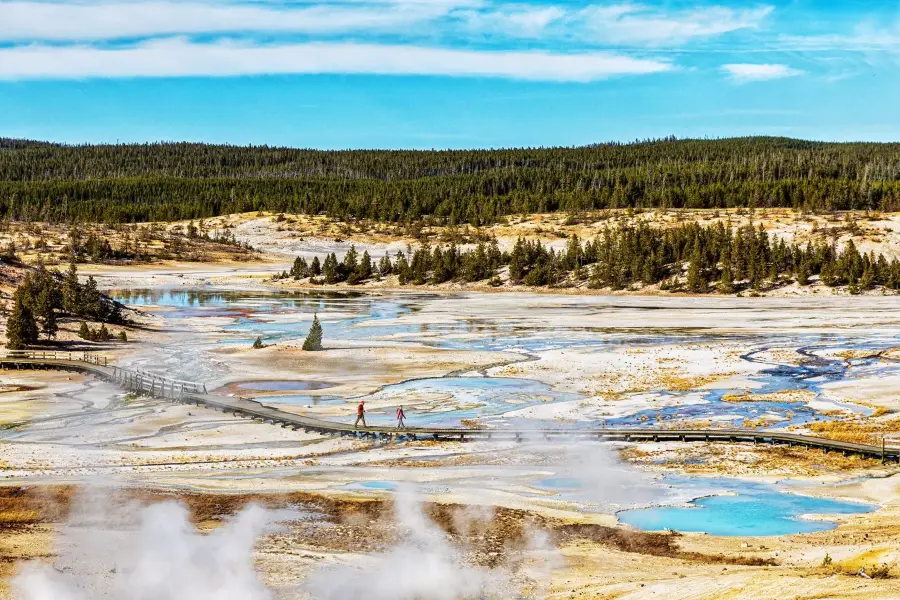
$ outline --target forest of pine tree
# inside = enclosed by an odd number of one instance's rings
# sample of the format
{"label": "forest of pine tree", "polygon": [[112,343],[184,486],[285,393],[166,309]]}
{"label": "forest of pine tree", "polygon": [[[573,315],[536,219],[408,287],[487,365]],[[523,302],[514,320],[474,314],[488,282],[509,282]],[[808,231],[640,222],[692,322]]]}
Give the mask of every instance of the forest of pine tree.
{"label": "forest of pine tree", "polygon": [[12,301],[12,310],[7,322],[7,347],[14,350],[26,348],[37,343],[41,334],[49,341],[57,336],[59,318],[64,316],[101,322],[101,328],[92,331],[83,320],[79,334],[83,339],[102,341],[112,338],[105,325],[109,323],[121,324],[125,322],[120,305],[111,300],[100,292],[93,277],[80,284],[74,262],[64,274],[46,269],[43,265],[27,272],[13,294]]}
{"label": "forest of pine tree", "polygon": [[501,285],[497,270],[507,266],[510,283],[534,286],[570,286],[584,284],[593,288],[611,288],[615,290],[659,284],[660,289],[696,293],[732,293],[747,289],[759,291],[776,288],[795,282],[802,286],[809,285],[814,277],[829,286],[846,286],[853,294],[880,286],[889,290],[900,290],[900,261],[858,251],[852,240],[841,249],[826,243],[790,244],[750,224],[734,230],[720,222],[714,225],[686,224],[666,229],[651,227],[645,224],[608,229],[594,239],[583,241],[572,235],[564,251],[557,251],[536,241],[519,239],[511,251],[501,251],[496,241],[482,242],[471,249],[461,250],[456,245],[434,246],[425,244],[412,251],[398,251],[394,257],[384,256],[375,265],[366,251],[361,257],[353,246],[340,262],[334,253],[326,255],[319,272],[317,256],[312,262],[316,270],[301,256],[279,278],[309,279],[313,284],[362,283],[373,278],[397,275],[401,285],[441,284],[448,281],[475,282],[487,280],[491,285]]}
{"label": "forest of pine tree", "polygon": [[567,148],[536,148],[458,151],[324,151],[256,146],[245,147],[197,144],[95,145],[71,146],[0,138],[0,217],[28,221],[89,221],[106,223],[192,219],[257,210],[327,215],[340,219],[362,218],[392,222],[409,222],[427,218],[435,222],[482,225],[511,214],[631,207],[668,208],[789,207],[820,211],[854,209],[900,211],[900,144],[810,142],[783,138],[760,137],[713,140],[664,140]]}

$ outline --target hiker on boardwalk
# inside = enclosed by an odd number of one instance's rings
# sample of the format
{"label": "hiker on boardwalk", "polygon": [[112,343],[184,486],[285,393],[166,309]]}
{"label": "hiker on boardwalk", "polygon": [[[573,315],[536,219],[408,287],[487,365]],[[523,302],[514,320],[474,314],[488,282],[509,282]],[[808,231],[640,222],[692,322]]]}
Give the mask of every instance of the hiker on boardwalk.
{"label": "hiker on boardwalk", "polygon": [[361,420],[363,428],[367,427],[365,416],[365,406],[364,408],[365,401],[360,401],[360,402],[357,408],[357,417],[355,422],[354,427],[358,427]]}
{"label": "hiker on boardwalk", "polygon": [[406,429],[406,425],[405,425],[404,421],[406,417],[402,406],[399,406],[396,412],[397,424],[397,428],[398,430],[402,429]]}

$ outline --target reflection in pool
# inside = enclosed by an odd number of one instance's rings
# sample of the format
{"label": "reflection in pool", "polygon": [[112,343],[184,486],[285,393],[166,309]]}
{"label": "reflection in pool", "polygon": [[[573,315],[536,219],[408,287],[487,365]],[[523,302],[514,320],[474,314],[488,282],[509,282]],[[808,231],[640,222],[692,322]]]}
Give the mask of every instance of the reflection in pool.
{"label": "reflection in pool", "polygon": [[836,526],[835,522],[800,518],[806,515],[860,514],[874,511],[874,506],[790,493],[774,485],[729,479],[717,479],[700,481],[674,477],[664,480],[681,489],[696,489],[699,493],[714,494],[690,502],[688,507],[664,506],[618,512],[619,521],[644,530],[656,531],[666,529],[687,532],[704,532],[712,535],[729,536],[773,536],[829,530]]}

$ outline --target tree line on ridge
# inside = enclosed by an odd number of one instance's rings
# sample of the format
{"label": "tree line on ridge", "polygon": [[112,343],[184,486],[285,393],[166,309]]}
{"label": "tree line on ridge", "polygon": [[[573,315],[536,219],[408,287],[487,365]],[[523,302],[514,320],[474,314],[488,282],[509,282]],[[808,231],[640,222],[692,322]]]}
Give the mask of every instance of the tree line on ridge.
{"label": "tree line on ridge", "polygon": [[828,286],[846,286],[853,294],[880,286],[889,290],[900,290],[900,261],[877,254],[860,252],[851,239],[842,249],[826,242],[797,244],[769,234],[763,228],[749,225],[734,229],[720,222],[712,225],[684,224],[670,228],[655,228],[642,224],[606,229],[593,240],[582,240],[573,235],[560,251],[536,241],[519,239],[510,251],[501,251],[495,239],[462,250],[454,244],[432,246],[427,243],[374,261],[366,250],[361,256],[353,245],[340,262],[332,252],[321,261],[317,255],[310,261],[297,256],[291,269],[280,274],[278,278],[309,279],[313,284],[361,284],[373,279],[396,275],[401,285],[415,285],[486,281],[491,285],[500,286],[499,270],[507,266],[509,283],[533,286],[575,286],[584,284],[592,288],[610,288],[614,290],[654,285],[664,290],[700,293],[771,289],[792,283],[807,286],[815,277]]}
{"label": "tree line on ridge", "polygon": [[680,208],[787,207],[810,210],[900,210],[900,144],[808,142],[783,138],[742,138],[715,140],[678,140],[672,138],[628,144],[604,144],[575,148],[535,148],[447,151],[324,151],[269,147],[192,144],[94,145],[75,146],[0,139],[0,218],[37,221],[143,222],[194,219],[259,210],[328,215],[335,218],[403,222],[427,219],[438,223],[482,225],[513,214],[626,208]]}

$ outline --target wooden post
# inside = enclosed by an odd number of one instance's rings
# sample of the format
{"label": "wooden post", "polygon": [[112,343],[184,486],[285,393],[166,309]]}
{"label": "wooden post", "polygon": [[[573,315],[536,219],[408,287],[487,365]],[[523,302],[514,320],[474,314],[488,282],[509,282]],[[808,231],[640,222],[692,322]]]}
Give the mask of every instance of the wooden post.
{"label": "wooden post", "polygon": [[885,462],[885,436],[883,433],[881,443],[882,441],[881,447],[882,445],[881,452],[881,461],[883,465]]}

